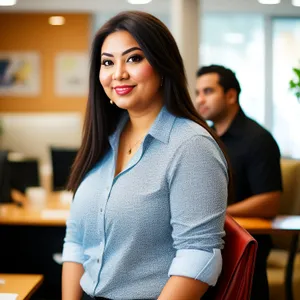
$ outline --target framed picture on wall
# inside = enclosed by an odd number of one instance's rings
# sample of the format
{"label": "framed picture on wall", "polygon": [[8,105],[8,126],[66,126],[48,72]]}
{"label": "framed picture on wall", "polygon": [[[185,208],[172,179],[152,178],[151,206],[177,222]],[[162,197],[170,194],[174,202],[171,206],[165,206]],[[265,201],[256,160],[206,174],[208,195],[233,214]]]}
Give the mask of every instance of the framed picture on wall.
{"label": "framed picture on wall", "polygon": [[35,52],[24,52],[15,51],[13,52],[0,52],[0,95],[13,96],[34,96],[40,94],[40,57],[39,53]]}
{"label": "framed picture on wall", "polygon": [[88,77],[89,61],[88,54],[84,52],[61,52],[56,55],[55,60],[55,70],[54,74],[55,92],[56,96],[87,96],[88,90]]}

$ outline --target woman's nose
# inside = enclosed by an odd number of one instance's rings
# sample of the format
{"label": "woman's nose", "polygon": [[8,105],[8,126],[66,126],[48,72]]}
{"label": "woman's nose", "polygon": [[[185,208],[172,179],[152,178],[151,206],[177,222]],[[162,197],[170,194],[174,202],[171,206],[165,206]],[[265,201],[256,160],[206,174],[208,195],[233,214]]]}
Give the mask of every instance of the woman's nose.
{"label": "woman's nose", "polygon": [[129,74],[126,69],[126,67],[122,64],[117,64],[115,68],[115,70],[113,74],[113,80],[117,80],[119,81],[124,79],[128,79],[129,78]]}

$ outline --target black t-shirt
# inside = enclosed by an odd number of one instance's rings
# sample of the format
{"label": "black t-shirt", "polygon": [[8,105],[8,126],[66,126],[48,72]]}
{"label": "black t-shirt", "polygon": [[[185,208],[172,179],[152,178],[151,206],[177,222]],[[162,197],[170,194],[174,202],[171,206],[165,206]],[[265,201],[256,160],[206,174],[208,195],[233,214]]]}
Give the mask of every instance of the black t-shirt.
{"label": "black t-shirt", "polygon": [[232,202],[239,202],[249,197],[263,193],[282,190],[282,182],[280,164],[280,152],[277,143],[269,132],[253,120],[247,117],[241,109],[240,109],[226,133],[220,137],[225,145],[233,170],[233,181],[235,193],[235,198]]}

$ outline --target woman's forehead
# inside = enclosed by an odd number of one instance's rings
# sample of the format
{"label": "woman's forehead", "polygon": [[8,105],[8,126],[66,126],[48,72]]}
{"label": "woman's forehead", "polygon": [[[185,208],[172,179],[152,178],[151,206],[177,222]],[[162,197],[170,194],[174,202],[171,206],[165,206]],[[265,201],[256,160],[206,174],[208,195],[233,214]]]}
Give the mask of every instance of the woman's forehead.
{"label": "woman's forehead", "polygon": [[122,53],[128,49],[133,47],[137,47],[140,48],[139,44],[137,42],[129,32],[125,31],[117,31],[108,35],[103,42],[101,52],[105,52],[114,53],[112,52],[118,53]]}

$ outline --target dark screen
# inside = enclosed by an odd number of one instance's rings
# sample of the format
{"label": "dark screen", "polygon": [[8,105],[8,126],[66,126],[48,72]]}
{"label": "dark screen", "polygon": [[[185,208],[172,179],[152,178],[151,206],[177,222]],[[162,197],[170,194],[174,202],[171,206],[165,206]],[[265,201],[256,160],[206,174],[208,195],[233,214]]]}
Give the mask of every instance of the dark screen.
{"label": "dark screen", "polygon": [[38,160],[34,159],[24,159],[26,160],[14,161],[10,161],[9,163],[11,171],[11,187],[18,190],[24,194],[27,187],[40,186],[40,182],[38,166]]}
{"label": "dark screen", "polygon": [[6,151],[0,151],[0,203],[11,202],[10,191],[11,193],[10,180],[10,167],[9,165],[7,155],[8,157],[8,152]]}
{"label": "dark screen", "polygon": [[51,150],[52,167],[53,173],[52,172],[53,180],[53,190],[55,191],[59,190],[63,190],[67,187],[66,186],[70,173],[71,167],[75,159],[78,150],[76,149],[64,148],[56,148],[52,147]]}

